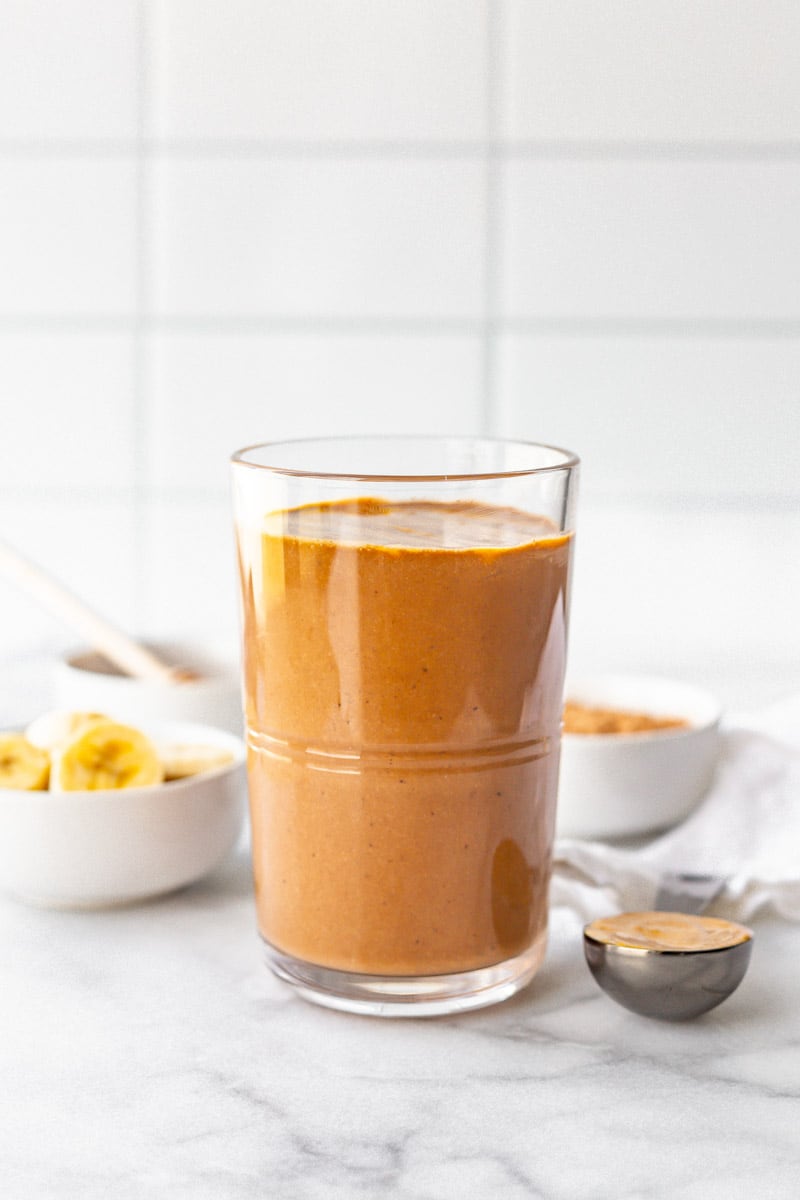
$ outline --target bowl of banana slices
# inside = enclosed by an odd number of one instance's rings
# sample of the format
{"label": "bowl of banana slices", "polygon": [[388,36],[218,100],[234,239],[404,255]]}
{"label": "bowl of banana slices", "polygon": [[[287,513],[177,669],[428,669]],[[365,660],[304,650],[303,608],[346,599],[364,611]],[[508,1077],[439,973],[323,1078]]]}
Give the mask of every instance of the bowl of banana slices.
{"label": "bowl of banana slices", "polygon": [[231,851],[241,833],[245,806],[245,747],[240,737],[207,725],[174,722],[140,728],[121,723],[102,713],[58,711],[38,717],[23,731],[0,732],[0,889],[28,902],[48,907],[91,908],[133,902],[182,888],[213,870]]}

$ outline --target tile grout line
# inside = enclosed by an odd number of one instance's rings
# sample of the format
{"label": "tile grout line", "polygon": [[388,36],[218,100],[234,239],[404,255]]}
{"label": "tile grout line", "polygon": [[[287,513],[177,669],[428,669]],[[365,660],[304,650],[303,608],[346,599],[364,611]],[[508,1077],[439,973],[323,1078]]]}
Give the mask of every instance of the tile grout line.
{"label": "tile grout line", "polygon": [[794,339],[800,336],[800,318],[592,316],[580,313],[573,316],[478,316],[474,317],[389,315],[380,317],[327,315],[167,314],[134,311],[112,315],[97,313],[60,313],[28,314],[0,313],[0,334],[64,332],[71,334],[130,333],[140,328],[145,333],[179,334],[279,336],[288,333],[311,336],[354,337],[364,336],[435,337],[480,335],[488,323],[497,333],[545,337],[588,337],[771,338]]}
{"label": "tile grout line", "polygon": [[796,140],[730,141],[709,139],[705,141],[612,139],[510,139],[497,136],[480,139],[383,140],[379,139],[306,140],[289,138],[246,139],[242,138],[152,139],[142,134],[134,139],[50,138],[0,138],[0,159],[83,158],[101,160],[135,156],[180,160],[227,159],[279,160],[297,158],[323,161],[355,158],[425,160],[446,158],[482,161],[489,153],[501,160],[632,162],[664,161],[797,163],[800,158],[800,143]]}

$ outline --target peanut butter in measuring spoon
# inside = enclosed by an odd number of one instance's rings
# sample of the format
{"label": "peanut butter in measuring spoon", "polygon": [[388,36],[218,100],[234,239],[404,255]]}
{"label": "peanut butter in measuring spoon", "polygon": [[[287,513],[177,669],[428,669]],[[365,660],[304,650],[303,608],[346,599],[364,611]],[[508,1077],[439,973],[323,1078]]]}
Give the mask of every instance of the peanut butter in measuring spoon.
{"label": "peanut butter in measuring spoon", "polygon": [[618,947],[670,953],[713,951],[738,945],[751,939],[752,931],[737,923],[717,918],[678,913],[648,911],[626,913],[596,920],[586,927],[586,936],[597,942]]}

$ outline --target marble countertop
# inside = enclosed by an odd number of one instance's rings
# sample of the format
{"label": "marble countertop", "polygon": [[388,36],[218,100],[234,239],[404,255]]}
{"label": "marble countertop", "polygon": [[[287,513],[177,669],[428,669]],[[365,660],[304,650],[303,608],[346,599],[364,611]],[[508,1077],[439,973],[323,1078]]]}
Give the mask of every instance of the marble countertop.
{"label": "marble countertop", "polygon": [[771,917],[758,920],[752,965],[741,987],[724,1005],[694,1022],[674,1026],[644,1020],[619,1008],[598,990],[583,962],[578,918],[563,908],[554,910],[547,962],[529,989],[501,1006],[451,1018],[388,1021],[329,1012],[296,997],[263,966],[256,934],[248,858],[241,850],[211,877],[181,892],[140,906],[84,913],[39,910],[0,899],[0,1047],[0,1193],[11,1200],[229,1200],[343,1200],[389,1196],[403,1200],[643,1198],[794,1200],[800,1193],[800,927]]}
{"label": "marble countertop", "polygon": [[0,1100],[0,1178],[3,1195],[16,1200],[136,1200],[140,1197],[323,1200],[389,1196],[412,1200],[501,1196],[507,1198],[796,1198],[800,1172],[800,928],[774,920],[758,922],[753,964],[738,991],[723,1006],[695,1022],[675,1026],[651,1022],[618,1008],[597,989],[582,961],[578,922],[567,910],[555,910],[548,959],[530,989],[503,1005],[454,1018],[391,1021],[332,1013],[298,999],[262,965],[254,924],[248,860],[241,854],[213,876],[183,892],[137,907],[88,913],[42,911],[0,901],[2,1072]]}

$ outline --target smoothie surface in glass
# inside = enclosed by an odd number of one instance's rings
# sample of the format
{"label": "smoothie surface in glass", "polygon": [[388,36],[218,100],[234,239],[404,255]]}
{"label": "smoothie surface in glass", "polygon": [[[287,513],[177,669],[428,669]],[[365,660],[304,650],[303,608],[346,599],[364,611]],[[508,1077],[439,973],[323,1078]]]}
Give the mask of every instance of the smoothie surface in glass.
{"label": "smoothie surface in glass", "polygon": [[395,501],[364,497],[274,512],[264,518],[259,555],[240,553],[244,602],[244,654],[254,872],[260,933],[277,950],[325,967],[369,974],[407,976],[468,971],[510,958],[545,942],[557,781],[571,539],[544,517],[470,501]]}

